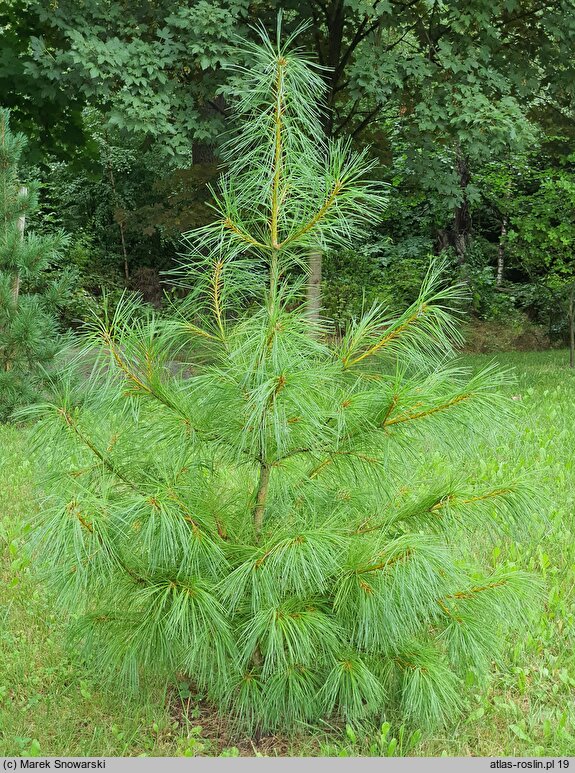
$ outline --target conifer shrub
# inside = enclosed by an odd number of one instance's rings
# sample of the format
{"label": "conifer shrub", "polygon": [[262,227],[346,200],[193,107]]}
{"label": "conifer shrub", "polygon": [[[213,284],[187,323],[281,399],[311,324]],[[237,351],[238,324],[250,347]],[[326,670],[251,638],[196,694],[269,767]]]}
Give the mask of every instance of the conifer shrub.
{"label": "conifer shrub", "polygon": [[[483,568],[460,549],[461,534],[525,521],[530,500],[518,482],[482,488],[465,466],[480,432],[507,417],[510,405],[499,390],[507,377],[491,366],[473,375],[453,361],[459,339],[456,308],[463,290],[443,284],[440,266],[431,267],[416,301],[397,317],[376,306],[352,324],[337,343],[307,316],[297,269],[309,248],[348,243],[385,205],[382,190],[369,179],[370,163],[344,142],[322,141],[317,108],[323,82],[299,52],[262,37],[262,43],[248,48],[250,68],[238,70],[237,109],[240,129],[227,145],[228,169],[215,196],[215,223],[188,236],[189,255],[179,269],[190,295],[168,320],[142,319],[129,299],[90,326],[85,345],[100,354],[88,383],[58,387],[51,402],[36,408],[38,446],[50,468],[45,505],[34,526],[38,560],[64,608],[74,612],[76,637],[103,668],[136,684],[142,673],[189,676],[223,712],[252,729],[271,730],[331,718],[353,722],[395,713],[424,727],[442,723],[460,708],[469,672],[484,678],[533,591],[533,582],[519,571]],[[429,458],[438,447],[444,455],[445,475],[429,471]],[[193,374],[186,378],[173,363],[185,359]]]}
{"label": "conifer shrub", "polygon": [[60,281],[49,281],[45,270],[58,258],[68,239],[61,233],[45,235],[25,231],[26,220],[38,210],[38,183],[32,182],[23,185],[19,179],[18,166],[26,141],[24,135],[10,131],[8,110],[0,109],[0,421],[6,420],[18,406],[24,405],[37,397],[44,379],[44,369],[55,357],[59,346],[56,313],[66,294],[67,284],[64,275]]}

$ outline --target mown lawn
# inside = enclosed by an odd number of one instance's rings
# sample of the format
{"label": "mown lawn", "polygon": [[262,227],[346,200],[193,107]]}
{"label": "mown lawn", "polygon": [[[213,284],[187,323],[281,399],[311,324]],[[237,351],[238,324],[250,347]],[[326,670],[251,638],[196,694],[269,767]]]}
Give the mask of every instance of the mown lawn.
{"label": "mown lawn", "polygon": [[[519,416],[516,428],[495,428],[473,460],[478,477],[493,484],[526,469],[542,497],[531,538],[522,529],[507,539],[480,538],[473,546],[485,562],[519,566],[537,573],[544,582],[544,604],[509,643],[506,660],[494,666],[492,683],[485,692],[471,686],[466,714],[440,733],[423,738],[410,753],[420,755],[535,755],[566,756],[575,754],[575,532],[575,372],[568,370],[566,352],[500,354],[496,357],[503,365],[516,368],[517,382],[511,390],[517,401]],[[34,570],[24,548],[23,520],[37,508],[33,466],[27,459],[27,429],[0,426],[0,755],[183,755],[219,753],[226,755],[240,753],[289,754],[358,754],[383,748],[377,745],[378,731],[372,731],[366,744],[362,731],[327,738],[319,733],[290,742],[278,740],[253,745],[246,739],[210,739],[213,720],[185,687],[169,706],[162,689],[151,687],[137,699],[101,684],[97,674],[65,647],[65,623],[51,611],[50,600],[34,580]],[[472,365],[480,365],[492,357],[476,356],[467,358]],[[179,699],[184,710],[176,710]],[[410,749],[404,738],[404,752]]]}

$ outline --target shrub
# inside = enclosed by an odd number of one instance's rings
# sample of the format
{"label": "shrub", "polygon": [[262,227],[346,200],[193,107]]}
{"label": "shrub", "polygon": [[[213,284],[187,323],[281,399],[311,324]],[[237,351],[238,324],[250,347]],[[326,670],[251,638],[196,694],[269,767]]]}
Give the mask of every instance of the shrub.
{"label": "shrub", "polygon": [[[63,606],[77,615],[76,634],[102,667],[136,682],[142,670],[169,677],[183,671],[223,710],[251,728],[276,729],[336,716],[353,724],[395,710],[424,727],[447,719],[460,707],[466,673],[486,674],[502,643],[504,630],[521,615],[532,582],[519,572],[498,569],[486,574],[462,556],[455,536],[463,524],[472,529],[524,518],[529,499],[517,483],[485,491],[464,477],[463,459],[478,431],[505,417],[508,405],[497,389],[506,377],[491,367],[475,375],[447,362],[459,337],[451,308],[461,299],[461,289],[442,286],[440,267],[430,269],[416,302],[395,318],[376,305],[332,345],[306,313],[299,284],[289,279],[291,268],[312,244],[347,243],[360,229],[363,214],[381,207],[381,192],[365,180],[366,162],[345,144],[322,144],[314,111],[322,82],[300,56],[264,39],[249,51],[252,69],[240,72],[240,132],[229,144],[230,173],[221,179],[214,224],[189,236],[193,252],[185,266],[192,293],[170,322],[133,318],[134,304],[126,299],[110,317],[94,321],[88,343],[102,354],[86,386],[61,388],[50,403],[37,409],[39,442],[52,471],[49,497],[35,527],[39,558]],[[445,476],[428,479],[430,444],[444,447]],[[177,351],[189,353],[196,375],[188,380],[173,370]],[[255,306],[248,314],[238,311],[248,297]]]}
{"label": "shrub", "polygon": [[362,316],[365,311],[375,304],[383,305],[398,314],[416,299],[430,262],[429,256],[408,257],[391,254],[384,242],[370,240],[361,245],[360,249],[328,252],[324,258],[322,299],[325,316],[332,321],[336,333],[342,335],[352,320]]}
{"label": "shrub", "polygon": [[475,319],[463,327],[465,338],[465,350],[469,352],[486,353],[517,351],[536,351],[550,348],[551,342],[545,330],[539,325],[534,324],[523,314],[517,311],[505,323],[498,321],[487,321]]}

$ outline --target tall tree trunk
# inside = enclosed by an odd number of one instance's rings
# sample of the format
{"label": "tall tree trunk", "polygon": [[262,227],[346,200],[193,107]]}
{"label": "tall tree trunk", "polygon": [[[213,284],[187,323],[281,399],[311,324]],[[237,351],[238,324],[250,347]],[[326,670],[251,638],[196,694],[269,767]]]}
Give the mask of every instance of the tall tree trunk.
{"label": "tall tree trunk", "polygon": [[471,219],[467,194],[467,188],[470,181],[470,173],[466,157],[457,149],[457,169],[462,198],[460,204],[456,208],[454,212],[453,231],[453,242],[459,265],[464,266],[466,262],[467,252],[469,247],[471,234]]}
{"label": "tall tree trunk", "polygon": [[[331,0],[322,7],[321,15],[327,27],[327,33],[326,40],[322,42],[318,32],[316,39],[316,52],[320,63],[324,67],[323,76],[325,80],[327,89],[326,100],[326,109],[321,117],[326,138],[331,138],[334,134],[334,111],[336,98],[346,61],[343,61],[343,45],[346,20],[346,8],[343,0]],[[319,321],[321,306],[322,253],[318,249],[310,251],[308,258],[309,273],[306,291],[308,316],[313,321]],[[320,17],[317,10],[314,14],[314,21],[318,31],[320,27]]]}
{"label": "tall tree trunk", "polygon": [[450,245],[449,233],[447,229],[443,228],[438,231],[436,237],[436,254],[439,254],[448,249]]}
{"label": "tall tree trunk", "polygon": [[[19,299],[21,278],[18,269],[16,269],[13,279],[12,288],[12,295],[14,306],[17,307]],[[23,215],[18,218],[17,226],[20,234],[20,239],[23,243],[25,230],[25,215]],[[8,356],[4,364],[4,370],[7,372],[12,369],[12,362]],[[26,196],[28,192],[27,187],[22,186],[19,191],[20,196]]]}
{"label": "tall tree trunk", "polygon": [[309,253],[309,273],[307,285],[307,309],[310,320],[314,322],[319,322],[321,310],[321,292],[322,270],[322,260],[323,256],[321,250],[314,250]]}
{"label": "tall tree trunk", "polygon": [[507,232],[507,223],[508,221],[507,216],[503,216],[501,224],[500,238],[498,248],[496,284],[499,287],[502,283],[504,274],[505,262],[504,242]]}
{"label": "tall tree trunk", "polygon": [[[323,116],[324,129],[327,136],[331,137],[334,132],[334,108],[340,80],[343,74],[345,64],[342,60],[343,54],[343,48],[344,30],[346,22],[346,10],[343,0],[332,0],[322,8],[323,20],[327,28],[327,38],[322,46],[319,37],[316,37],[316,50],[320,62],[325,69],[323,75],[327,85],[326,104],[327,109]],[[318,15],[314,13],[314,20],[319,29],[320,20]]]}
{"label": "tall tree trunk", "polygon": [[575,288],[573,285],[570,290],[569,299],[568,320],[569,318],[569,364],[570,368],[575,368],[575,324],[574,313],[575,315],[574,302]]}
{"label": "tall tree trunk", "polygon": [[[14,304],[16,307],[19,298],[21,277],[18,270],[16,270],[13,281],[12,292]],[[21,215],[18,220],[18,228],[20,235],[20,240],[24,242],[25,222],[25,215]],[[22,186],[19,192],[20,196],[26,196],[28,192],[28,187]]]}
{"label": "tall tree trunk", "polygon": [[[125,239],[123,216],[117,222],[119,227],[123,260],[124,275],[127,282],[130,278],[129,263]],[[114,196],[114,202],[117,206],[118,200],[114,174],[111,166],[109,164],[108,169],[111,184]]]}

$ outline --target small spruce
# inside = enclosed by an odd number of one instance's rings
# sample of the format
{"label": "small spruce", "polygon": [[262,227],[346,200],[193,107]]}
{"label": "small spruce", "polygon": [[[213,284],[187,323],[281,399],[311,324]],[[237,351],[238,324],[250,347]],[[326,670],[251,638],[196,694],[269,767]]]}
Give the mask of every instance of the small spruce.
{"label": "small spruce", "polygon": [[9,110],[0,109],[0,421],[8,419],[16,408],[36,398],[41,390],[46,368],[54,358],[59,347],[56,312],[65,292],[65,282],[47,281],[46,270],[59,256],[67,240],[61,233],[43,235],[26,232],[26,221],[38,208],[38,184],[32,181],[24,185],[19,181],[18,167],[26,142],[24,135],[10,131]]}

